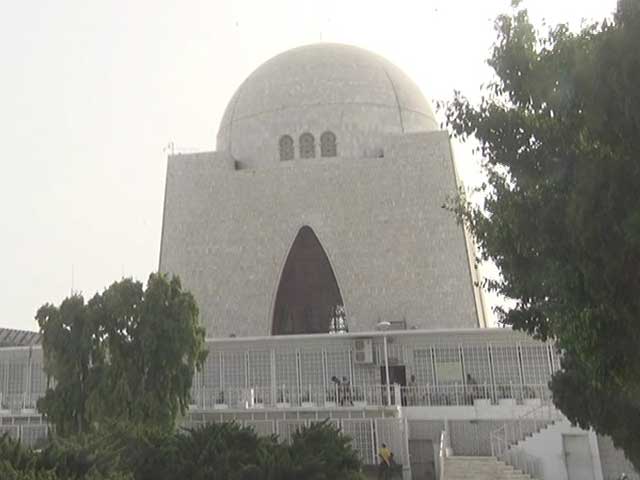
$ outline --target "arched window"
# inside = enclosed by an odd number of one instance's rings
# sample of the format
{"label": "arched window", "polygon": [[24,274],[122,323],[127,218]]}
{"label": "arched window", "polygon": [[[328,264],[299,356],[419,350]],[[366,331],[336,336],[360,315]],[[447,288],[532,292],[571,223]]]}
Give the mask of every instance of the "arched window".
{"label": "arched window", "polygon": [[284,135],[279,139],[279,144],[280,160],[283,161],[292,160],[294,157],[294,146],[292,137],[288,135]]}
{"label": "arched window", "polygon": [[322,134],[320,138],[321,156],[324,157],[337,157],[336,137],[334,133],[329,131],[327,131]]}
{"label": "arched window", "polygon": [[300,155],[301,158],[315,158],[315,141],[313,135],[310,133],[303,133],[300,137],[299,141]]}

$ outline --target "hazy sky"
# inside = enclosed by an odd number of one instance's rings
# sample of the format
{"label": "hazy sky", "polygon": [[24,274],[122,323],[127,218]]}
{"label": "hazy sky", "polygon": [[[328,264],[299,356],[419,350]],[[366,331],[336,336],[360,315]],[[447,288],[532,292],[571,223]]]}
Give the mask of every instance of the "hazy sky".
{"label": "hazy sky", "polygon": [[[277,53],[304,44],[325,41],[354,44],[381,54],[404,70],[432,101],[450,98],[454,88],[475,96],[481,83],[491,77],[485,62],[494,38],[493,20],[498,13],[509,11],[510,0],[420,0],[416,1],[330,0],[319,2],[303,0],[136,1],[5,0],[0,6],[0,140],[2,164],[0,260],[0,327],[35,329],[34,313],[43,302],[58,302],[71,291],[73,273],[73,287],[88,297],[124,275],[145,280],[158,263],[166,161],[165,146],[170,142],[183,149],[213,150],[220,118],[233,92],[252,70]],[[580,19],[602,19],[615,9],[615,0],[529,0],[526,4],[536,22],[580,24]],[[463,177],[472,181],[476,166],[467,148],[456,147],[458,167]]]}

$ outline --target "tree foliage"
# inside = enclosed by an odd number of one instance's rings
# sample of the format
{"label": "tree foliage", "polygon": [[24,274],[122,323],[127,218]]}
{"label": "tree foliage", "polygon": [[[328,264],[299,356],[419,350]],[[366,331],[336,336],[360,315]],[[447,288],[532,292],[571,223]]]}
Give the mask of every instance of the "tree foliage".
{"label": "tree foliage", "polygon": [[562,409],[570,421],[585,428],[595,426],[613,438],[619,446],[623,447],[627,456],[637,469],[640,464],[640,416],[638,412],[637,400],[629,397],[612,388],[603,389],[594,384],[588,373],[574,357],[565,356],[563,363],[563,370],[554,375],[551,385],[555,401]]}
{"label": "tree foliage", "polygon": [[133,476],[120,470],[118,464],[114,462],[114,457],[102,453],[98,454],[96,441],[87,442],[86,437],[79,437],[83,440],[68,441],[60,445],[60,439],[55,440],[40,451],[34,451],[25,447],[5,434],[0,439],[0,478],[6,480],[133,480]]}
{"label": "tree foliage", "polygon": [[343,478],[343,472],[356,472],[361,464],[356,451],[353,448],[349,437],[339,435],[335,426],[327,422],[313,424],[294,433],[292,437],[291,451],[294,463],[305,466],[305,468],[315,468],[317,472],[322,472],[322,476],[312,476],[312,471],[303,472],[295,478],[309,478],[328,479]]}
{"label": "tree foliage", "polygon": [[353,449],[350,438],[344,435],[333,425],[326,421],[313,423],[293,433],[290,444],[279,442],[276,436],[258,437],[252,429],[233,423],[211,424],[179,433],[175,436],[176,448],[172,476],[162,477],[168,480],[174,478],[188,478],[196,480],[226,479],[233,480],[296,480],[302,478],[312,480],[359,480],[361,465],[357,452]]}
{"label": "tree foliage", "polygon": [[48,303],[39,309],[36,316],[43,336],[44,370],[53,382],[37,406],[56,427],[58,434],[84,433],[101,425],[116,422],[151,425],[161,428],[173,428],[177,416],[184,413],[188,407],[192,378],[196,368],[201,366],[205,359],[204,330],[198,325],[198,309],[192,295],[182,290],[179,278],[151,273],[146,288],[139,282],[127,279],[115,283],[86,303],[80,294],[64,299],[59,308]]}
{"label": "tree foliage", "polygon": [[6,436],[0,438],[0,471],[1,479],[31,480],[249,480],[362,480],[361,464],[349,438],[341,434],[339,430],[327,422],[320,422],[303,428],[294,434],[291,443],[279,442],[276,436],[258,437],[252,429],[233,423],[214,424],[173,432],[144,425],[128,426],[120,423],[102,431],[65,438],[54,437],[52,442],[39,452],[26,449]]}
{"label": "tree foliage", "polygon": [[[554,401],[570,419],[609,435],[640,468],[640,445],[637,427],[615,416],[624,412],[627,418],[640,418],[640,168],[640,0],[620,0],[613,20],[585,27],[575,34],[562,24],[542,35],[530,23],[526,10],[519,9],[511,15],[503,15],[496,20],[497,39],[489,63],[496,75],[479,104],[473,104],[458,92],[446,111],[448,123],[457,137],[473,136],[478,140],[488,180],[482,188],[483,204],[475,207],[462,195],[455,209],[475,237],[483,260],[493,260],[500,270],[501,278],[487,282],[488,288],[514,301],[514,309],[499,311],[501,322],[544,339],[553,338],[564,353],[563,370],[553,380]],[[621,411],[610,410],[615,404]]]}
{"label": "tree foliage", "polygon": [[88,411],[92,402],[96,397],[97,376],[91,366],[105,363],[103,358],[91,358],[98,355],[103,356],[103,352],[97,348],[95,330],[88,317],[87,307],[82,296],[74,296],[64,299],[58,308],[50,304],[43,305],[36,314],[43,338],[44,370],[49,380],[55,380],[55,388],[47,388],[45,396],[38,400],[38,407],[56,426],[60,433],[85,431],[90,415]]}

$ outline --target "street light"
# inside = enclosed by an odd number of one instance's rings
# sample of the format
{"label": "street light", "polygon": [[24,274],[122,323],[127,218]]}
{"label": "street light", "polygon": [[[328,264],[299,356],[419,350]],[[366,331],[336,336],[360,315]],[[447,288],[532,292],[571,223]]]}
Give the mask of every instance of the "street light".
{"label": "street light", "polygon": [[383,332],[383,341],[384,357],[385,367],[386,387],[387,405],[390,406],[391,404],[391,394],[389,372],[388,352],[386,331],[391,327],[391,323],[387,321],[381,321],[376,325],[376,329]]}

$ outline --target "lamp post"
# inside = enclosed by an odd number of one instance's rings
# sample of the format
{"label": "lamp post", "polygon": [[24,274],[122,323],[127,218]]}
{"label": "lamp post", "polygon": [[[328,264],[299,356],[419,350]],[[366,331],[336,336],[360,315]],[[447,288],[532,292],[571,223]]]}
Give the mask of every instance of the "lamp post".
{"label": "lamp post", "polygon": [[383,332],[383,341],[384,359],[385,371],[386,383],[386,387],[387,405],[390,406],[391,404],[391,394],[389,372],[388,352],[386,331],[388,330],[391,325],[391,323],[387,321],[381,321],[376,325],[376,329]]}

